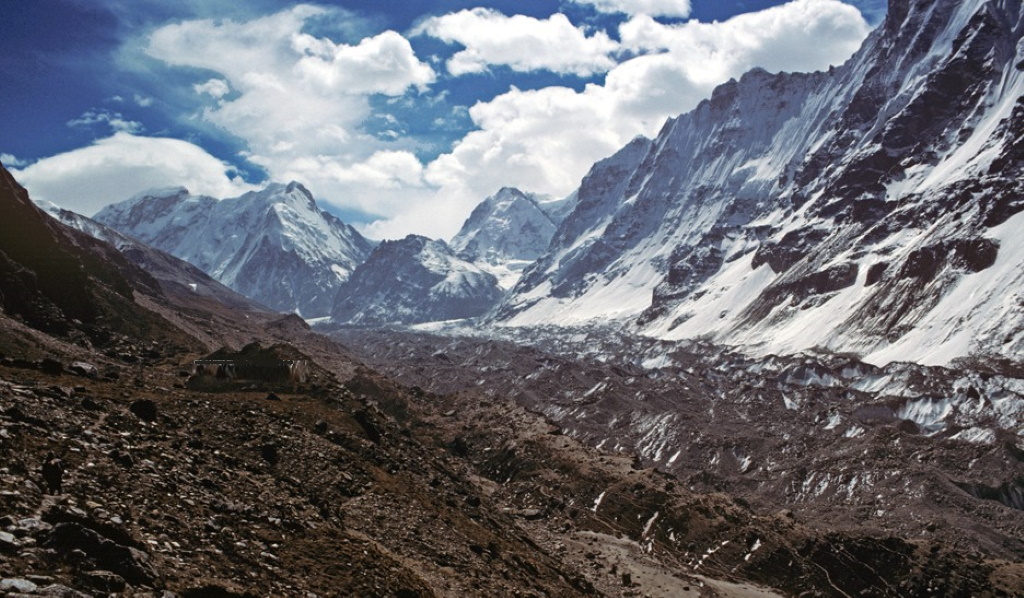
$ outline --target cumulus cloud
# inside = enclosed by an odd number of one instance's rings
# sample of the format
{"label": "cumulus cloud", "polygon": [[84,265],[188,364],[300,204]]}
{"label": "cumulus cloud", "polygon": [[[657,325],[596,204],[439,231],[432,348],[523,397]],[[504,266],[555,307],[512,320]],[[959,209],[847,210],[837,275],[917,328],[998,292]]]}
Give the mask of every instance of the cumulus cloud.
{"label": "cumulus cloud", "polygon": [[168,64],[206,69],[217,75],[193,86],[195,92],[218,100],[201,112],[201,118],[240,138],[246,145],[245,159],[264,168],[273,180],[299,180],[311,188],[318,197],[338,207],[389,218],[420,191],[422,164],[413,154],[363,130],[371,113],[369,98],[375,95],[394,97],[423,92],[437,77],[432,67],[417,58],[408,40],[391,30],[348,44],[310,34],[303,29],[311,19],[344,18],[331,9],[301,4],[286,11],[246,21],[218,20],[194,20],[161,27],[150,36],[146,53]]}
{"label": "cumulus cloud", "polygon": [[123,200],[143,190],[160,187],[185,186],[193,192],[219,197],[236,196],[252,188],[234,175],[230,167],[194,144],[174,139],[137,136],[126,132],[118,132],[89,146],[43,159],[23,169],[11,171],[21,184],[26,186],[34,200],[46,200],[73,211],[90,216],[107,204]]}
{"label": "cumulus cloud", "polygon": [[416,33],[429,35],[448,43],[456,43],[466,47],[447,61],[447,70],[454,75],[485,72],[492,66],[507,66],[516,71],[524,72],[546,70],[554,73],[587,76],[607,71],[616,64],[609,55],[617,50],[617,45],[605,32],[596,32],[588,36],[586,31],[573,25],[564,14],[555,14],[543,20],[521,15],[507,16],[495,10],[484,8],[475,8],[428,19],[416,29]]}
{"label": "cumulus cloud", "polygon": [[653,16],[674,17],[688,17],[692,8],[689,0],[570,0],[575,3],[595,6],[598,11],[607,13],[644,14]]}
{"label": "cumulus cloud", "polygon": [[66,122],[68,126],[74,128],[85,128],[90,129],[97,125],[109,126],[112,131],[116,132],[137,133],[142,131],[143,127],[141,123],[124,118],[121,113],[104,110],[88,110],[79,117]]}
{"label": "cumulus cloud", "polygon": [[220,99],[230,93],[230,87],[227,82],[222,79],[212,78],[203,83],[193,85],[193,88],[196,93],[201,95],[204,94],[208,95],[215,99]]}
{"label": "cumulus cloud", "polygon": [[742,14],[722,23],[704,23],[693,21],[677,25],[665,25],[648,16],[636,16],[619,28],[623,46],[631,50],[647,52],[665,51],[691,64],[690,76],[696,80],[700,78],[699,70],[711,65],[707,79],[718,79],[721,71],[732,73],[758,66],[770,71],[802,71],[819,70],[844,61],[859,47],[870,28],[856,8],[837,0],[795,0],[785,4],[754,13]]}
{"label": "cumulus cloud", "polygon": [[401,95],[410,87],[414,86],[422,89],[434,81],[435,75],[431,67],[417,59],[408,41],[396,32],[386,31],[379,35],[365,39],[356,46],[337,44],[328,39],[319,39],[304,34],[293,37],[293,49],[304,54],[294,68],[302,78],[328,93],[337,91],[348,95],[371,94],[378,93],[391,96]]}
{"label": "cumulus cloud", "polygon": [[745,14],[724,22],[663,25],[648,17],[635,17],[621,28],[622,43],[639,54],[610,70],[603,85],[590,84],[579,92],[561,86],[529,91],[514,89],[469,110],[476,129],[459,141],[453,150],[429,164],[424,178],[445,190],[445,197],[484,197],[503,184],[555,195],[565,195],[572,191],[594,162],[613,153],[638,134],[654,136],[666,119],[692,109],[718,85],[759,65],[774,70],[807,71],[825,69],[848,58],[868,34],[868,26],[857,10],[836,0],[799,0],[758,13]]}

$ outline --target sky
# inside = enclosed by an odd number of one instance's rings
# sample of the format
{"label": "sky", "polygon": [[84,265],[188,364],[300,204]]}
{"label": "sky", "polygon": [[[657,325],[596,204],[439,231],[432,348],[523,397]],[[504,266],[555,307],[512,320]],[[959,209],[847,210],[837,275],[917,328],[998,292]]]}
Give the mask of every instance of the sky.
{"label": "sky", "polygon": [[691,110],[717,86],[757,66],[773,72],[823,70],[847,60],[885,15],[886,0],[412,0],[338,0],[304,3],[268,0],[35,0],[7,4],[0,22],[0,158],[32,195],[86,215],[149,189],[183,186],[195,194],[230,198],[275,181],[304,183],[321,205],[372,238],[399,238],[411,233],[449,239],[477,203],[506,185],[559,198],[572,193],[593,163],[612,154],[638,135],[655,136],[665,120]]}

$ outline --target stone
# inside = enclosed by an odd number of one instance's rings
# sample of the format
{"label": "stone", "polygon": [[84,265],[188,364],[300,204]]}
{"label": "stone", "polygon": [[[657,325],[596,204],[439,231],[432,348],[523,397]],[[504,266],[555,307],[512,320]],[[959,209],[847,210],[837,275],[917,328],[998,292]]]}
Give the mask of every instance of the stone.
{"label": "stone", "polygon": [[99,372],[97,367],[93,364],[81,361],[75,361],[67,368],[71,372],[83,376],[91,378],[98,378]]}
{"label": "stone", "polygon": [[35,592],[38,587],[36,584],[26,579],[20,578],[8,578],[0,580],[0,591],[5,592],[13,592],[30,593]]}
{"label": "stone", "polygon": [[56,598],[91,598],[88,594],[83,593],[61,584],[52,584],[38,589],[35,594],[37,595],[48,596]]}
{"label": "stone", "polygon": [[139,399],[130,404],[129,410],[140,419],[147,422],[152,422],[156,420],[158,413],[157,405],[154,401],[147,399]]}
{"label": "stone", "polygon": [[83,409],[90,411],[98,411],[102,410],[102,406],[96,401],[90,397],[85,397],[80,404]]}
{"label": "stone", "polygon": [[57,551],[60,555],[67,555],[76,550],[83,552],[97,567],[117,574],[133,585],[149,584],[157,577],[149,562],[149,556],[137,549],[121,545],[78,523],[58,523],[43,546]]}
{"label": "stone", "polygon": [[9,532],[0,531],[0,551],[5,552],[14,552],[19,548],[20,544],[15,536]]}
{"label": "stone", "polygon": [[124,590],[126,586],[125,580],[120,576],[112,572],[103,570],[94,570],[82,574],[83,581],[93,588],[100,591],[107,592],[120,592]]}

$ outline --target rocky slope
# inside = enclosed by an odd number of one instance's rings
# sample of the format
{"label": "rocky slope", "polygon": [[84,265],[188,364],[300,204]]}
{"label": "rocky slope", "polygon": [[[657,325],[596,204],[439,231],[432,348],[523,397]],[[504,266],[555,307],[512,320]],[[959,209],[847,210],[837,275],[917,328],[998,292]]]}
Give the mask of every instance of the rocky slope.
{"label": "rocky slope", "polygon": [[297,313],[307,318],[327,316],[330,312],[337,289],[372,250],[372,244],[351,227],[319,208],[308,191],[296,182],[286,185],[272,184],[263,190],[228,199],[219,200],[203,196],[193,196],[182,188],[145,194],[105,208],[95,215],[95,220],[120,232],[191,263],[230,288],[277,311]]}
{"label": "rocky slope", "polygon": [[451,248],[463,259],[474,263],[497,276],[503,288],[510,288],[518,279],[523,269],[544,254],[556,229],[564,204],[558,204],[552,212],[554,217],[545,210],[553,203],[543,204],[533,197],[513,188],[503,188],[477,206],[450,243]]}
{"label": "rocky slope", "polygon": [[333,323],[359,325],[406,324],[468,318],[480,316],[496,304],[502,293],[496,278],[473,264],[457,257],[445,243],[410,234],[403,240],[382,242],[339,290],[331,315]]}
{"label": "rocky slope", "polygon": [[224,286],[191,264],[116,231],[89,218],[47,202],[38,202],[39,207],[48,214],[67,226],[85,233],[114,247],[133,263],[156,278],[163,292],[169,294],[190,294],[211,299],[228,307],[251,311],[268,311],[264,307]]}
{"label": "rocky slope", "polygon": [[[157,314],[133,309],[137,298],[155,298],[161,294],[158,281],[107,244],[63,225],[48,216],[32,203],[27,193],[4,168],[0,167],[0,203],[4,216],[0,221],[0,307],[7,318],[81,346],[110,348],[134,335],[145,335],[155,338],[164,332],[169,343],[173,332],[164,330],[167,323]],[[6,340],[7,334],[0,334],[0,340]]]}
{"label": "rocky slope", "polygon": [[577,208],[556,231],[550,253],[531,266],[498,311],[497,321],[506,324],[580,323],[612,319],[661,338],[708,337],[761,353],[792,352],[817,346],[853,351],[879,364],[900,358],[940,364],[968,354],[992,354],[1019,358],[1024,350],[1024,322],[1019,298],[1024,250],[1013,232],[1021,227],[1021,119],[1024,114],[1024,13],[1019,2],[893,0],[885,20],[847,63],[824,74],[772,74],[757,70],[722,86],[692,112],[669,121],[655,140],[639,139],[593,168],[579,187]]}
{"label": "rocky slope", "polygon": [[[994,578],[1017,577],[1024,548],[1020,540],[1020,487],[1024,474],[1020,433],[1024,418],[1024,381],[1019,370],[1000,374],[988,369],[958,371],[903,365],[879,369],[844,355],[823,355],[755,360],[702,343],[676,343],[568,330],[557,338],[539,330],[530,346],[491,339],[440,337],[414,333],[388,335],[349,330],[336,335],[369,363],[401,381],[452,398],[457,404],[449,416],[470,414],[471,426],[451,432],[505,493],[521,493],[523,505],[541,509],[547,519],[565,517],[559,502],[594,515],[645,553],[678,559],[676,572],[724,571],[780,590],[786,595],[925,595],[928,591],[949,595],[991,592],[949,570],[910,573],[910,562],[926,554],[940,555],[949,547],[969,560],[972,572],[990,571]],[[569,443],[567,437],[599,450],[606,463],[630,463],[632,488],[564,464],[563,454],[545,447]],[[505,419],[488,420],[488,407],[512,399],[522,409],[543,415],[556,436],[546,441],[507,438]],[[714,494],[734,496],[742,512],[724,508],[713,540],[697,531],[707,524],[698,505],[682,506],[690,495],[706,507]],[[591,559],[601,563],[615,547],[582,533]],[[746,513],[775,514],[774,524],[749,527]],[[790,529],[783,540],[766,529]],[[601,529],[575,521],[576,531]],[[888,555],[872,563],[867,554]]]}

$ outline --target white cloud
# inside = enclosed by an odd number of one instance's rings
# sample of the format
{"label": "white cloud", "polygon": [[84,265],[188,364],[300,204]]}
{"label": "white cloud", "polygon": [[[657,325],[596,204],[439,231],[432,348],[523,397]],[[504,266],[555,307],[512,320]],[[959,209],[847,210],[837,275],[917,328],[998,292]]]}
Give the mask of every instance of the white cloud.
{"label": "white cloud", "polygon": [[448,43],[457,43],[466,47],[447,61],[447,70],[454,75],[485,72],[493,65],[503,65],[520,72],[546,70],[561,74],[591,75],[609,70],[616,63],[608,56],[617,50],[617,45],[605,32],[596,32],[588,37],[586,31],[573,25],[564,14],[555,14],[545,20],[521,15],[507,16],[488,8],[475,8],[428,19],[416,29],[416,33],[430,35]]}
{"label": "white cloud", "polygon": [[857,9],[838,0],[795,0],[785,4],[754,13],[742,14],[722,23],[704,23],[693,21],[678,25],[664,25],[647,16],[637,16],[619,28],[623,46],[629,49],[647,52],[666,51],[689,64],[689,77],[696,81],[721,79],[719,73],[728,72],[732,77],[757,65],[770,71],[804,71],[821,70],[845,60],[859,47],[870,28]]}
{"label": "white cloud", "polygon": [[211,96],[219,101],[202,112],[200,117],[242,139],[247,147],[245,158],[267,170],[272,180],[303,182],[320,198],[335,206],[390,217],[402,210],[412,193],[401,189],[417,187],[423,167],[413,154],[364,132],[362,126],[371,113],[368,97],[377,94],[395,97],[422,91],[436,79],[432,68],[417,58],[408,40],[390,30],[349,45],[303,32],[308,19],[332,17],[332,10],[302,4],[284,12],[243,22],[204,20],[188,21],[159,28],[150,37],[146,53],[169,64],[212,70],[218,75],[193,86],[194,92]]}
{"label": "white cloud", "polygon": [[133,98],[136,104],[141,107],[148,107],[152,105],[154,101],[153,97],[146,96],[136,93]]}
{"label": "white cloud", "polygon": [[67,209],[90,216],[107,204],[123,200],[143,190],[160,187],[185,186],[193,192],[219,197],[236,196],[252,188],[233,175],[229,167],[196,145],[176,139],[143,137],[124,132],[118,132],[89,146],[40,160],[24,169],[12,171],[21,184],[28,189],[33,199],[49,201]]}
{"label": "white cloud", "polygon": [[22,160],[11,154],[5,153],[0,153],[0,161],[5,167],[10,168],[14,168],[23,166],[28,165],[26,161]]}
{"label": "white cloud", "polygon": [[143,127],[141,123],[124,118],[121,113],[104,110],[89,110],[77,118],[67,122],[68,126],[74,128],[91,128],[96,125],[104,125],[109,126],[112,131],[116,132],[137,133],[142,131]]}
{"label": "white cloud", "polygon": [[578,4],[585,4],[594,6],[598,11],[607,13],[644,14],[653,16],[676,17],[688,17],[692,8],[689,0],[570,0]]}
{"label": "white cloud", "polygon": [[469,113],[477,128],[458,142],[453,150],[429,164],[424,178],[443,189],[445,199],[470,205],[505,185],[556,195],[571,193],[593,163],[613,153],[638,134],[655,135],[665,119],[691,110],[717,86],[757,65],[777,70],[821,70],[848,58],[868,34],[868,27],[857,10],[836,0],[796,0],[788,4],[718,23],[661,24],[648,17],[636,17],[622,27],[622,42],[642,54],[617,66],[607,75],[604,85],[589,85],[581,92],[559,86],[526,92],[513,88],[507,93],[473,107]]}
{"label": "white cloud", "polygon": [[318,39],[304,34],[293,37],[293,48],[304,55],[298,62],[295,68],[302,78],[327,92],[339,92],[353,95],[378,93],[393,96],[401,95],[412,86],[423,89],[435,80],[435,75],[431,67],[417,59],[408,41],[400,35],[392,31],[385,31],[379,35],[364,39],[358,46],[338,45],[327,39]]}
{"label": "white cloud", "polygon": [[196,93],[201,95],[204,94],[208,95],[215,99],[220,99],[227,95],[231,91],[229,85],[224,79],[212,78],[203,83],[193,85],[193,88]]}

